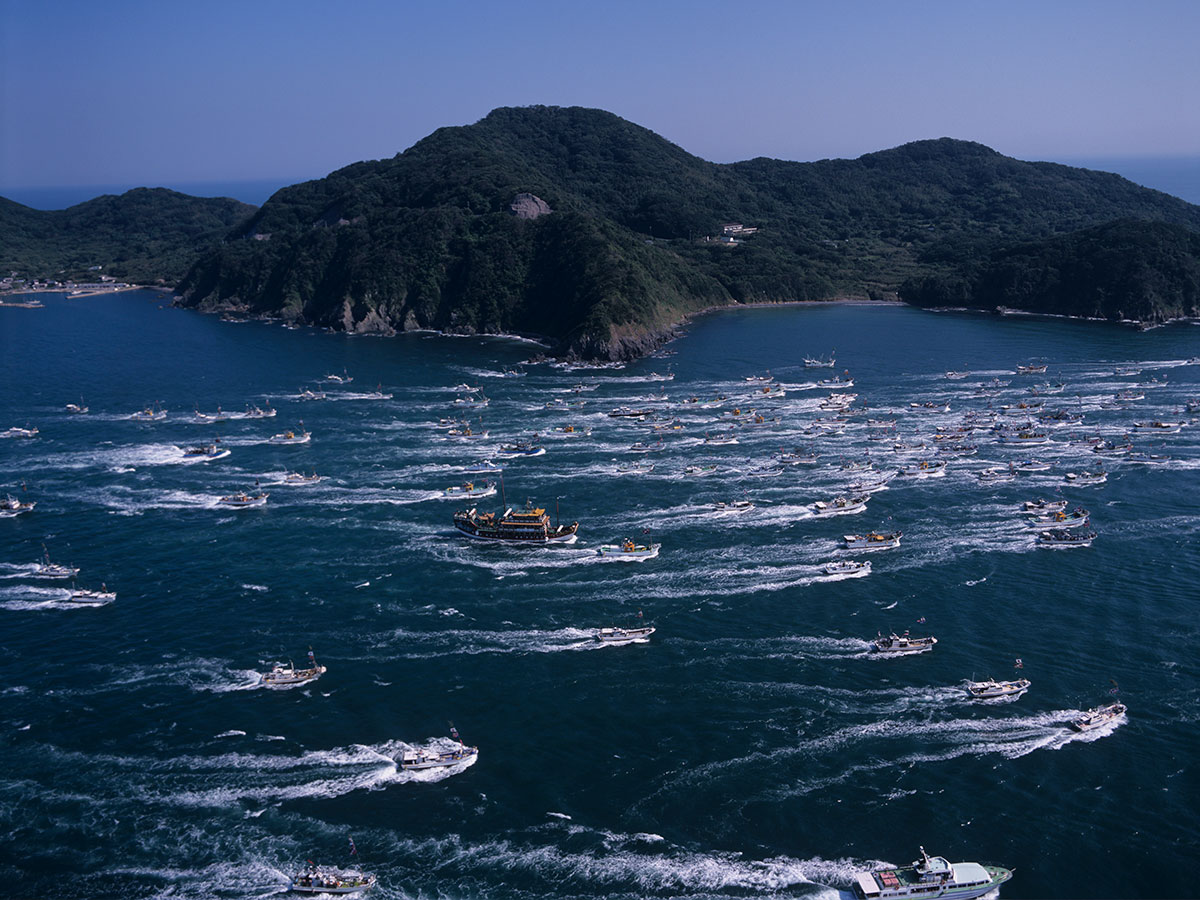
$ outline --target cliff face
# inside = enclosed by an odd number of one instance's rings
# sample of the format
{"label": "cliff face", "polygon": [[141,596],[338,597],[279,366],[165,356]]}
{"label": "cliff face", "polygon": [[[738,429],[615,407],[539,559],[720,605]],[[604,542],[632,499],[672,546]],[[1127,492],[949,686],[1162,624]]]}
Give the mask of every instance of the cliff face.
{"label": "cliff face", "polygon": [[[998,245],[1051,236],[1125,216],[1200,228],[1200,208],[1104,173],[1009,159],[981,145],[945,139],[917,143],[852,160],[794,163],[762,159],[724,166],[703,161],[646,130],[600,110],[539,107],[497,110],[473,126],[441,129],[392,159],[358,163],[315,181],[286,188],[195,263],[179,286],[183,304],[204,309],[235,308],[343,329],[377,331],[434,328],[457,332],[516,332],[546,336],[559,354],[625,359],[655,348],[680,318],[705,307],[733,303],[892,295],[906,278],[919,274],[947,275]],[[752,226],[757,232],[722,231],[727,222]]]}

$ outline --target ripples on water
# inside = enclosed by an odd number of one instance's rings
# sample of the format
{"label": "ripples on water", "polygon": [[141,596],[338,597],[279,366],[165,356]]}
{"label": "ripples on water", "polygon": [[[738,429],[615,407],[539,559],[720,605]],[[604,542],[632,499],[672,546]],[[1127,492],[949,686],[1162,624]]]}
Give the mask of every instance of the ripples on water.
{"label": "ripples on water", "polygon": [[[1104,458],[1105,486],[1069,488],[1062,476],[1102,462],[1079,437],[1121,441],[1135,420],[1191,420],[1182,405],[1200,393],[1200,338],[1187,326],[1141,334],[1105,326],[932,315],[895,307],[756,310],[705,318],[665,358],[599,371],[530,366],[524,378],[497,378],[529,351],[515,342],[412,335],[385,341],[245,325],[160,308],[147,294],[78,301],[50,297],[44,310],[2,310],[0,426],[37,424],[38,438],[0,440],[0,490],[38,501],[34,513],[0,521],[3,777],[0,872],[12,897],[256,897],[278,892],[307,857],[378,873],[377,896],[580,897],[833,896],[879,857],[904,863],[921,843],[940,854],[1016,866],[1012,896],[1185,896],[1197,839],[1195,600],[1199,429],[1133,441],[1140,450],[1171,457],[1159,466]],[[893,478],[858,515],[819,517],[813,509],[869,475],[849,462],[895,471],[894,442],[927,443],[966,414],[1030,400],[1031,384],[1066,382],[1045,405],[1086,415],[1037,447],[1010,447],[977,430],[978,455],[950,460],[944,478]],[[544,549],[493,547],[457,538],[442,491],[499,444],[540,435],[547,455],[505,463],[504,490],[509,506],[530,499],[582,527],[577,545]],[[1023,499],[1060,496],[1088,508],[1099,536],[1090,550],[1041,552],[1017,507]],[[799,360],[834,348],[863,406],[839,436],[808,435],[828,394]],[[426,774],[398,771],[392,759],[406,747],[448,748],[450,720],[480,752],[478,763]],[[44,543],[54,560],[80,566],[79,587],[110,586],[119,598],[101,609],[69,604],[69,584],[32,577]],[[256,675],[277,661],[304,660],[310,644],[329,672],[317,682],[282,691],[260,688]],[[966,677],[1007,677],[1017,656],[1034,686],[1021,698],[972,704],[961,690]],[[464,415],[453,403],[458,382],[482,386],[490,405],[468,413],[488,441],[449,439],[437,419]],[[870,655],[868,639],[890,629],[937,634],[936,651],[906,660]],[[650,406],[681,422],[658,453],[630,454],[633,442],[658,440],[643,423],[606,416],[616,406]],[[1080,736],[1065,726],[1085,708],[1109,701],[1116,682],[1129,719]],[[606,648],[590,639],[596,626],[637,621],[639,612],[659,630],[648,643]],[[594,547],[626,537],[663,543],[657,559],[613,566]],[[1034,456],[1053,464],[1051,472],[984,486],[977,472]],[[866,555],[843,549],[842,534],[902,529],[901,548]],[[269,403],[277,417],[196,424],[193,413]],[[816,463],[764,474],[773,453],[800,446],[821,454]],[[218,506],[225,493],[268,491],[266,508],[237,511]],[[182,448],[220,437],[228,458],[196,462]],[[314,434],[306,446],[271,446],[266,438],[302,424]],[[828,562],[870,558],[868,575],[827,574]],[[127,415],[156,402],[170,410],[165,422],[133,423]],[[787,393],[769,396],[743,378],[770,370]],[[1039,357],[1051,364],[1047,376],[1015,377],[1012,366]],[[1142,383],[1145,399],[1105,409],[1115,393]],[[325,476],[317,485],[284,485],[291,470]],[[731,422],[733,409],[763,414],[760,428]],[[82,396],[93,412],[71,417],[62,408]],[[883,442],[865,419],[896,420]],[[343,369],[356,377],[350,386],[319,382]],[[755,508],[734,514],[714,504],[745,499]],[[734,426],[737,445],[703,442]],[[299,400],[303,387],[327,391],[327,401]],[[619,471],[637,459],[655,465],[645,474]],[[717,466],[707,477],[684,474],[691,464]],[[583,406],[547,410],[557,397]],[[377,382],[392,399],[368,399]]]}

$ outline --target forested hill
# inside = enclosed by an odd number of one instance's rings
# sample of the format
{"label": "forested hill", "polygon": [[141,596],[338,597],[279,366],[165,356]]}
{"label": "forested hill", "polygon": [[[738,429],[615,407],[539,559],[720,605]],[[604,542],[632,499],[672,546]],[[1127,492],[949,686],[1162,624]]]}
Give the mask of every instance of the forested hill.
{"label": "forested hill", "polygon": [[[849,160],[802,163],[757,159],[725,166],[709,163],[639,126],[604,111],[578,108],[498,109],[474,125],[440,129],[392,159],[359,163],[276,194],[258,213],[198,262],[181,285],[185,303],[209,309],[233,309],[356,330],[435,328],[463,331],[536,333],[554,339],[557,351],[604,357],[633,356],[651,349],[683,315],[707,306],[740,302],[892,295],[909,276],[951,271],[990,252],[1000,242],[1029,241],[1129,216],[1200,228],[1200,208],[1110,174],[1008,158],[980,145],[947,139],[923,141]],[[734,245],[713,240],[730,221],[759,229]],[[525,215],[514,215],[513,202],[525,194]]]}
{"label": "forested hill", "polygon": [[232,226],[248,217],[257,207],[227,198],[199,198],[161,188],[139,188],[120,195],[104,195],[63,210],[41,211],[0,197],[0,272],[16,271],[29,278],[63,279],[86,277],[91,266],[103,266],[102,273],[131,282],[177,284],[202,252],[216,244]]}
{"label": "forested hill", "polygon": [[995,251],[985,258],[969,262],[950,272],[930,274],[911,280],[901,287],[902,299],[923,307],[1005,309],[1157,325],[1175,319],[1200,317],[1200,233],[1182,226],[1158,222],[1123,220],[1048,239]]}

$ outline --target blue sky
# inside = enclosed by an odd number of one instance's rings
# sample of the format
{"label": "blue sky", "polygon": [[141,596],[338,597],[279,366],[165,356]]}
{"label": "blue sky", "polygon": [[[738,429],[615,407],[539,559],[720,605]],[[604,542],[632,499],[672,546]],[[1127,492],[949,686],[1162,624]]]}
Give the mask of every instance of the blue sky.
{"label": "blue sky", "polygon": [[797,160],[855,156],[917,139],[944,136],[975,140],[1022,159],[1093,160],[1111,156],[1200,156],[1200,51],[1200,2],[850,2],[653,2],[399,2],[219,0],[185,4],[161,0],[0,0],[0,191],[7,187],[94,184],[163,184],[226,180],[316,177],[356,160],[392,156],[441,125],[468,124],[498,106],[540,103],[601,107],[652,129],[697,155],[720,163],[762,155]]}

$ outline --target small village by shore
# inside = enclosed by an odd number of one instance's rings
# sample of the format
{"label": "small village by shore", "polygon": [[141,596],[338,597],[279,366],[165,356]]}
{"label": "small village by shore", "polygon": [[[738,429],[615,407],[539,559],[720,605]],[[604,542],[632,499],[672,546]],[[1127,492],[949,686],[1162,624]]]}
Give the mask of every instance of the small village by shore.
{"label": "small village by shore", "polygon": [[0,279],[0,307],[19,308],[40,308],[45,305],[38,299],[20,300],[5,299],[17,295],[24,295],[40,293],[64,293],[73,299],[140,289],[144,286],[118,281],[110,276],[99,276],[99,281],[89,282],[58,281],[52,280],[28,280],[14,272]]}

